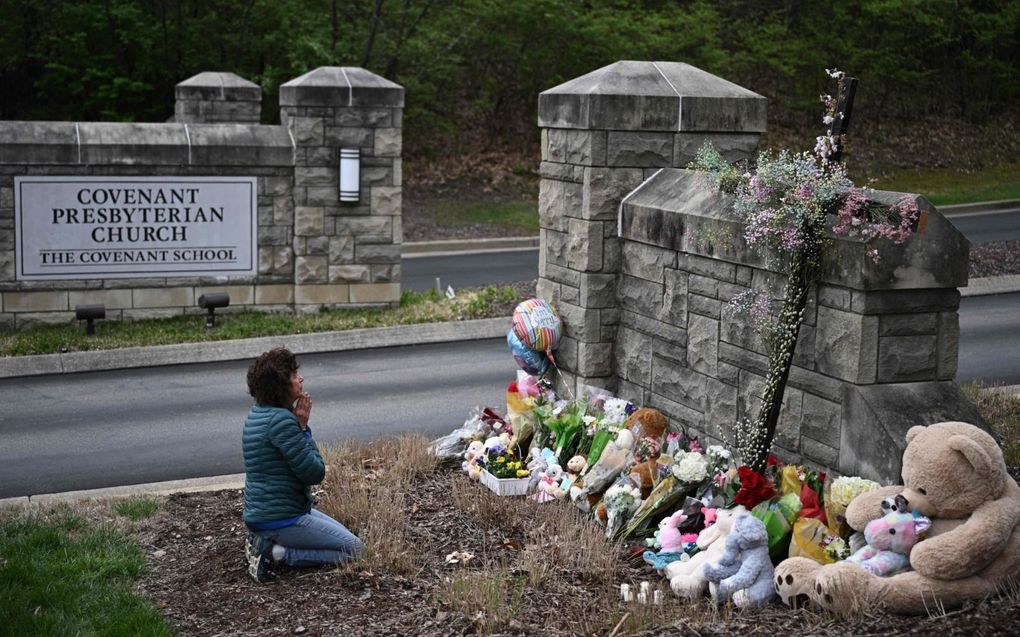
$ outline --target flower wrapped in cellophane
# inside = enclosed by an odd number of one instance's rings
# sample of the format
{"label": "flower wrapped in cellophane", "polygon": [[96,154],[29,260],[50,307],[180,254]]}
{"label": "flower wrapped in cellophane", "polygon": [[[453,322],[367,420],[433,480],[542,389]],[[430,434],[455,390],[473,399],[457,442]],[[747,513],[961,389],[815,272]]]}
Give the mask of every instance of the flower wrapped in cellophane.
{"label": "flower wrapped in cellophane", "polygon": [[601,413],[593,413],[593,428],[591,446],[587,455],[587,467],[591,467],[597,462],[606,446],[611,440],[615,439],[627,416],[634,409],[630,402],[619,398],[606,398],[601,406]]}
{"label": "flower wrapped in cellophane", "polygon": [[862,494],[879,488],[881,486],[876,482],[858,477],[843,476],[827,483],[828,488],[824,498],[824,503],[828,525],[830,532],[845,539],[853,532],[845,518],[846,508],[854,498]]}
{"label": "flower wrapped in cellophane", "polygon": [[628,478],[610,487],[606,492],[602,500],[605,506],[607,515],[606,538],[613,538],[622,530],[624,525],[634,511],[641,503],[640,491]]}
{"label": "flower wrapped in cellophane", "polygon": [[510,443],[514,446],[523,445],[530,441],[535,431],[536,419],[535,409],[539,398],[542,394],[542,389],[539,384],[537,378],[518,369],[517,379],[508,385],[506,394],[507,414],[506,419],[512,427],[513,435]]}
{"label": "flower wrapped in cellophane", "polygon": [[639,508],[635,511],[623,534],[628,537],[650,529],[653,522],[670,511],[687,495],[700,491],[710,476],[708,461],[701,452],[687,450],[692,442],[696,445],[696,440],[684,436],[685,448],[678,448],[673,458],[673,462],[668,465],[668,473],[654,488]]}

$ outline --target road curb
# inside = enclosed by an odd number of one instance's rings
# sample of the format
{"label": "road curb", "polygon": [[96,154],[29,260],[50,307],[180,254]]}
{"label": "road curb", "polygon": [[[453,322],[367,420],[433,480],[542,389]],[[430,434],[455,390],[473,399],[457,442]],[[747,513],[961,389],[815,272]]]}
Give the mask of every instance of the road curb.
{"label": "road curb", "polygon": [[45,507],[60,503],[94,499],[117,499],[131,497],[162,495],[193,492],[216,491],[228,489],[243,489],[245,482],[245,473],[150,483],[56,493],[0,499],[0,508],[9,507]]}
{"label": "road curb", "polygon": [[1009,211],[1020,209],[1020,200],[997,200],[991,201],[948,205],[936,207],[942,215],[950,218],[954,216],[964,216]]}
{"label": "road curb", "polygon": [[252,358],[274,347],[285,346],[296,354],[308,354],[494,338],[504,336],[511,322],[510,316],[496,318],[350,330],[309,334],[298,334],[231,340],[55,354],[0,358],[0,378],[7,378],[184,364],[228,361]]}
{"label": "road curb", "polygon": [[962,297],[970,297],[1012,293],[1016,292],[1020,292],[1020,275],[1005,275],[1001,276],[987,277],[971,279],[967,287],[959,289]]}

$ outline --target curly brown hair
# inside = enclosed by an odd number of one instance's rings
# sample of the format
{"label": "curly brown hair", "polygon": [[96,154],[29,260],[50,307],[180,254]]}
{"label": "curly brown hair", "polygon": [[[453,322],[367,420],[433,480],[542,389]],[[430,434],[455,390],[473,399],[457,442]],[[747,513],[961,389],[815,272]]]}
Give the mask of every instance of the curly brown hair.
{"label": "curly brown hair", "polygon": [[247,373],[247,383],[249,392],[258,405],[286,408],[290,407],[289,395],[291,384],[291,376],[299,367],[295,355],[286,348],[280,347],[266,352],[259,356],[249,367]]}

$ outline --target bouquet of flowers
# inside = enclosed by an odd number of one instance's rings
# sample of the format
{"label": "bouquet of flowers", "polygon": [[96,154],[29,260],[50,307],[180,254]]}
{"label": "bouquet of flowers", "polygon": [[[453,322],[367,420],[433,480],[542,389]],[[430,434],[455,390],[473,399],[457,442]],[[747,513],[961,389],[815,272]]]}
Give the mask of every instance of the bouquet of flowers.
{"label": "bouquet of flowers", "polygon": [[609,441],[615,439],[627,416],[633,409],[633,405],[628,401],[618,398],[607,398],[602,402],[601,413],[594,416],[591,446],[587,456],[587,467],[593,466],[598,460]]}
{"label": "bouquet of flowers", "polygon": [[623,484],[616,484],[608,489],[602,501],[605,505],[608,518],[606,532],[606,537],[611,539],[622,529],[624,524],[641,502],[640,492],[637,487],[626,480]]}
{"label": "bouquet of flowers", "polygon": [[[630,536],[644,529],[649,528],[652,522],[662,514],[671,510],[686,494],[697,493],[709,477],[709,463],[705,455],[696,451],[686,451],[681,448],[677,451],[669,468],[669,474],[658,483],[632,517],[625,532],[625,536]],[[693,440],[687,439],[687,445]]]}
{"label": "bouquet of flowers", "polygon": [[738,468],[739,488],[733,500],[733,504],[742,505],[751,510],[760,503],[770,499],[777,494],[773,481],[745,465]]}
{"label": "bouquet of flowers", "polygon": [[692,452],[679,451],[674,458],[674,461],[671,467],[671,472],[677,479],[681,483],[688,486],[699,484],[709,477],[710,467],[710,460],[703,454]]}
{"label": "bouquet of flowers", "polygon": [[584,429],[584,418],[586,406],[583,401],[575,401],[564,405],[547,423],[548,428],[554,436],[552,447],[555,451],[555,455],[559,459],[561,466],[565,466],[568,459],[573,455]]}
{"label": "bouquet of flowers", "polygon": [[710,445],[706,451],[705,455],[712,473],[715,474],[723,473],[729,469],[732,461],[732,455],[730,451],[724,447],[717,445]]}
{"label": "bouquet of flowers", "polygon": [[494,435],[498,435],[505,431],[512,431],[511,427],[490,408],[480,409],[476,408],[463,425],[450,433],[431,442],[429,448],[437,458],[453,458],[462,456],[472,441],[483,441]]}
{"label": "bouquet of flowers", "polygon": [[843,477],[835,478],[828,486],[828,491],[824,501],[829,530],[834,534],[844,538],[849,537],[852,531],[845,519],[846,509],[850,502],[859,495],[880,488],[878,483],[858,477]]}
{"label": "bouquet of flowers", "polygon": [[508,385],[506,394],[507,414],[506,420],[508,420],[514,432],[514,443],[525,443],[533,436],[536,420],[535,409],[538,399],[541,395],[541,389],[536,378],[518,369],[518,378]]}

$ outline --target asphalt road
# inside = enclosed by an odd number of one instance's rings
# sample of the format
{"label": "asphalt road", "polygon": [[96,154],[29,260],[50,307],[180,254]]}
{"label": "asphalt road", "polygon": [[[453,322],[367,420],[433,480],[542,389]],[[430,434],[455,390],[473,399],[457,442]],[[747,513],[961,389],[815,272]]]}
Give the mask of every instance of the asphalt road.
{"label": "asphalt road", "polygon": [[1010,294],[962,298],[960,310],[960,347],[957,379],[961,382],[979,380],[990,385],[1020,385],[1020,293]]}
{"label": "asphalt road", "polygon": [[[0,380],[0,498],[5,497],[242,472],[240,433],[242,420],[250,401],[244,386],[245,361]],[[503,389],[516,370],[503,339],[301,356],[302,370],[314,399],[312,426],[317,440],[327,442],[345,438],[366,438],[419,429],[430,437],[446,433],[462,423],[474,406],[503,406]],[[1020,294],[962,298],[960,315],[961,335],[959,381],[980,380],[997,384],[1020,384],[1020,298]]]}
{"label": "asphalt road", "polygon": [[404,258],[401,264],[402,289],[421,291],[436,287],[436,277],[440,279],[441,290],[445,291],[448,286],[452,286],[455,291],[461,288],[531,280],[538,277],[538,248],[520,250],[443,256]]}
{"label": "asphalt road", "polygon": [[950,222],[959,230],[973,243],[983,243],[997,241],[1020,240],[1020,210],[977,214],[956,215],[949,217]]}
{"label": "asphalt road", "polygon": [[[240,442],[242,423],[250,404],[245,385],[246,361],[0,380],[0,498],[243,472]],[[314,403],[310,424],[318,442],[329,442],[344,438],[364,439],[417,429],[432,438],[461,425],[475,406],[505,404],[504,388],[517,369],[503,339],[301,356],[299,362]]]}

